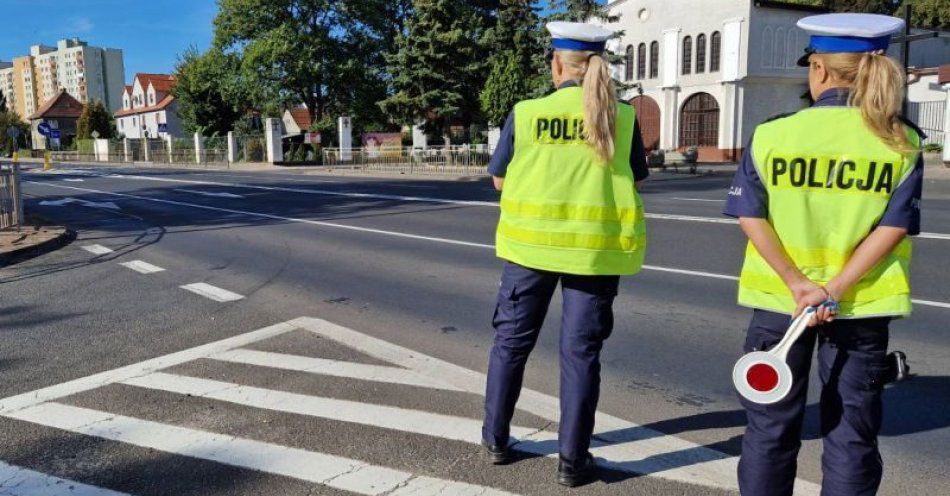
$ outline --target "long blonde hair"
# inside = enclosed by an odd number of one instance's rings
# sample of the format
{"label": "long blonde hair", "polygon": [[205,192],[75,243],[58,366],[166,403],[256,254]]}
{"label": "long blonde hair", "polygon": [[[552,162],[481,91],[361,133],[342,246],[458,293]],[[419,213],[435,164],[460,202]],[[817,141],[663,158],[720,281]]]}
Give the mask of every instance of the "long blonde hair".
{"label": "long blonde hair", "polygon": [[599,52],[585,51],[557,51],[568,75],[583,77],[584,112],[585,111],[584,125],[586,141],[594,150],[598,157],[606,163],[613,160],[615,153],[615,134],[617,118],[617,96],[615,86],[607,62]]}
{"label": "long blonde hair", "polygon": [[814,55],[821,58],[832,77],[850,83],[849,105],[859,107],[866,125],[886,144],[895,151],[904,154],[915,153],[917,149],[908,136],[908,129],[901,118],[905,89],[905,73],[894,60],[880,53],[830,53]]}

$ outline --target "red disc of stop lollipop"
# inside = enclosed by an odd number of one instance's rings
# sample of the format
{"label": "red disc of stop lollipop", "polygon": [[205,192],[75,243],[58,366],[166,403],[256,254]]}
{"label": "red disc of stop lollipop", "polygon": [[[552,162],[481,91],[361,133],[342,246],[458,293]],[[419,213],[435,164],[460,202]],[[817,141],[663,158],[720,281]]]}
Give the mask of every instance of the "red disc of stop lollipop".
{"label": "red disc of stop lollipop", "polygon": [[771,404],[782,400],[788,395],[793,383],[792,373],[786,362],[788,352],[791,346],[801,337],[817,308],[809,307],[791,325],[780,342],[771,351],[755,351],[742,356],[737,362],[733,370],[733,382],[738,392],[747,400],[760,404]]}

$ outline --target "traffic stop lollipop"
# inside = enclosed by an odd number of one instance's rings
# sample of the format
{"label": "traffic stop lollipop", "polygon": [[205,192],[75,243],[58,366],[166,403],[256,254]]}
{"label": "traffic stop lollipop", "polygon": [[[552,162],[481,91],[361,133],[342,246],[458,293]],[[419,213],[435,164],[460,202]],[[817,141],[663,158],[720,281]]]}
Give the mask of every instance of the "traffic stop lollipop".
{"label": "traffic stop lollipop", "polygon": [[809,307],[797,318],[793,321],[783,338],[776,346],[769,351],[755,351],[742,356],[735,365],[733,372],[733,381],[737,390],[745,399],[758,404],[772,404],[780,401],[788,395],[793,383],[793,375],[786,361],[788,353],[791,347],[801,336],[808,327],[808,323],[817,311],[817,307]]}

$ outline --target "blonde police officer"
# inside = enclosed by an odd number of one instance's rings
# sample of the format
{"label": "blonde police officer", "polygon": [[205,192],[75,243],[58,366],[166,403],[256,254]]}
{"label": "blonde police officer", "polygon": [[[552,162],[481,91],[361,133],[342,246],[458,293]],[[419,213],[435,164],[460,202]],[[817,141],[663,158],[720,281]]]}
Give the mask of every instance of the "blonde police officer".
{"label": "blonde police officer", "polygon": [[560,338],[560,418],[558,483],[568,486],[582,485],[594,476],[594,463],[589,451],[600,387],[600,352],[613,327],[612,305],[618,289],[619,277],[640,271],[645,249],[644,214],[635,183],[648,175],[633,107],[618,102],[603,50],[613,32],[588,24],[557,22],[547,26],[553,38],[551,69],[557,91],[545,98],[521,102],[515,107],[502,133],[500,145],[489,166],[497,188],[502,191],[501,215],[497,231],[497,255],[505,261],[493,325],[497,331],[490,356],[482,440],[494,464],[509,461],[509,426],[520,391],[526,361],[535,344],[554,291],[560,282],[563,293],[563,313]]}
{"label": "blonde police officer", "polygon": [[881,390],[888,370],[886,359],[890,320],[911,314],[908,268],[912,249],[907,236],[919,233],[923,165],[919,151],[921,132],[900,118],[905,78],[900,67],[885,55],[892,34],[903,30],[903,21],[892,17],[862,14],[830,14],[804,18],[798,25],[811,35],[810,46],[798,64],[809,68],[809,85],[815,104],[811,108],[758,125],[731,189],[725,213],[740,219],[741,227],[750,240],[739,284],[739,303],[754,309],[744,351],[768,349],[779,341],[792,315],[830,300],[834,305],[821,307],[811,329],[791,350],[788,360],[796,381],[788,398],[767,407],[742,400],[748,417],[738,472],[742,495],[781,496],[792,495],[812,356],[817,342],[817,360],[822,389],[820,403],[823,444],[823,495],[874,495],[881,481],[882,463],[877,442],[882,416]]}

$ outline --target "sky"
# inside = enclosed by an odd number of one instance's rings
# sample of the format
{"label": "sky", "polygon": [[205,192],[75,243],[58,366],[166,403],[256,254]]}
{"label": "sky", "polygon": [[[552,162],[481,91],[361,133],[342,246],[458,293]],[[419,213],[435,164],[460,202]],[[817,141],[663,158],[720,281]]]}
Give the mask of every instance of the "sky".
{"label": "sky", "polygon": [[[54,45],[60,39],[78,37],[93,46],[123,49],[127,83],[137,73],[171,73],[175,67],[178,56],[192,45],[203,51],[210,45],[212,34],[212,22],[217,9],[215,0],[148,0],[144,1],[96,0],[0,0],[0,61],[10,62],[14,57],[28,55],[30,46],[39,44]],[[537,0],[538,6],[547,6],[547,0]]]}
{"label": "sky", "polygon": [[99,0],[0,0],[0,60],[8,62],[15,57],[29,54],[30,46],[38,44],[53,45],[60,39],[78,37],[93,46],[123,49],[127,83],[137,73],[170,73],[174,69],[178,56],[192,45],[203,51],[210,45],[212,34],[212,21],[217,10],[215,0],[161,0],[139,1]]}

